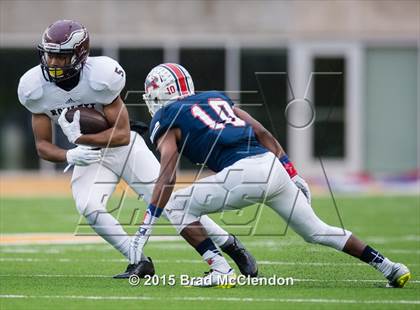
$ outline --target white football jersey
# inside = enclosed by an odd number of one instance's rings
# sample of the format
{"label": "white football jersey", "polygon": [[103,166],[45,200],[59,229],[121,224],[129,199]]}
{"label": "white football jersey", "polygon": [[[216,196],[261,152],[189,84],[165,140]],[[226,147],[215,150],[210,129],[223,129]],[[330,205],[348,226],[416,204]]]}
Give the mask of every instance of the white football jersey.
{"label": "white football jersey", "polygon": [[56,123],[63,109],[68,108],[82,107],[93,108],[101,112],[103,111],[103,106],[112,103],[114,99],[118,96],[125,85],[125,73],[119,63],[109,57],[103,56],[98,57],[89,57],[82,69],[79,82],[76,87],[68,91],[58,87],[55,83],[47,81],[44,77],[40,65],[36,66],[25,73],[20,79],[18,89],[18,96],[21,104],[31,112],[35,114],[46,114]]}

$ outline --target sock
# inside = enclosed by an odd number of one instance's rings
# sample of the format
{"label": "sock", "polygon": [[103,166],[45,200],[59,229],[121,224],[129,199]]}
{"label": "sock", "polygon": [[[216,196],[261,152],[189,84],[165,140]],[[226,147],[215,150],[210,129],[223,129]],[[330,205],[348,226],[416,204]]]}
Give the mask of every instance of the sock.
{"label": "sock", "polygon": [[[124,230],[118,221],[110,214],[106,212],[95,211],[89,214],[86,218],[89,224],[96,233],[115,248],[128,259],[129,249],[131,239]],[[148,260],[146,256],[142,253],[141,261]]]}
{"label": "sock", "polygon": [[221,247],[225,245],[229,238],[229,233],[224,230],[209,217],[204,215],[200,219],[200,221],[203,226],[207,232],[208,235],[211,239],[217,246]]}
{"label": "sock", "polygon": [[210,238],[207,238],[196,247],[197,251],[209,265],[211,269],[219,271],[223,273],[228,273],[231,268],[226,260],[222,255]]}
{"label": "sock", "polygon": [[383,273],[384,276],[387,277],[391,274],[392,268],[392,267],[394,263],[374,249],[367,245],[364,250],[360,258],[360,260],[369,264],[375,268],[376,269]]}
{"label": "sock", "polygon": [[220,247],[223,251],[224,251],[231,246],[234,242],[234,237],[231,235],[229,235],[227,239]]}

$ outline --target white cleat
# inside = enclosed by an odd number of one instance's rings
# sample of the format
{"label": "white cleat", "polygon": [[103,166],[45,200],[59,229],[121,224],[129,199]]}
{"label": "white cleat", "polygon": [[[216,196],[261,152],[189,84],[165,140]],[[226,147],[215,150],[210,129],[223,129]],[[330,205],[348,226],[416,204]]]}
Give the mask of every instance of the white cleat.
{"label": "white cleat", "polygon": [[387,278],[389,281],[386,287],[391,288],[402,288],[411,277],[411,274],[408,268],[403,264],[399,263],[395,263],[392,268],[392,272],[391,273]]}
{"label": "white cleat", "polygon": [[236,286],[236,275],[233,269],[230,269],[227,273],[223,273],[219,271],[215,270],[211,270],[203,277],[193,278],[191,285],[193,287],[207,287],[228,288],[232,288]]}

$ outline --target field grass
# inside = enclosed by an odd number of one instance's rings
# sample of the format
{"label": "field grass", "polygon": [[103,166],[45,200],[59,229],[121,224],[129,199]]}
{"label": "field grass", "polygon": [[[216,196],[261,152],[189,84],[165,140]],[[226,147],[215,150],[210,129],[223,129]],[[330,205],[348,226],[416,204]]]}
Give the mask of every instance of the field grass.
{"label": "field grass", "polygon": [[[110,277],[127,267],[124,258],[110,246],[104,243],[96,244],[2,245],[0,249],[0,309],[94,308],[107,309],[123,308],[160,309],[185,309],[189,308],[212,309],[274,309],[290,306],[294,309],[319,309],[356,308],[383,309],[420,308],[420,209],[418,197],[379,197],[337,198],[338,215],[330,199],[315,199],[313,205],[320,217],[329,223],[339,225],[341,219],[345,227],[365,240],[392,260],[404,262],[412,270],[413,280],[403,289],[384,289],[386,281],[371,267],[341,253],[324,247],[307,244],[289,229],[285,235],[285,224],[268,209],[249,208],[241,212],[233,212],[213,217],[230,231],[236,233],[260,263],[260,275],[267,276],[294,277],[293,286],[242,286],[231,289],[210,289],[188,288],[180,286],[131,286],[126,280],[115,280]],[[92,233],[83,223],[77,227],[79,217],[70,198],[21,199],[17,198],[2,198],[0,212],[1,235],[21,233]],[[174,274],[177,278],[182,274],[200,276],[207,268],[196,252],[181,240],[170,241],[152,240],[146,248],[146,254],[153,257],[158,275]],[[117,209],[120,200],[116,197],[109,204],[129,232],[133,232],[145,205],[131,198],[125,201],[124,208]],[[173,235],[174,229],[167,227],[158,227],[156,234]],[[256,236],[249,236],[252,231]]]}

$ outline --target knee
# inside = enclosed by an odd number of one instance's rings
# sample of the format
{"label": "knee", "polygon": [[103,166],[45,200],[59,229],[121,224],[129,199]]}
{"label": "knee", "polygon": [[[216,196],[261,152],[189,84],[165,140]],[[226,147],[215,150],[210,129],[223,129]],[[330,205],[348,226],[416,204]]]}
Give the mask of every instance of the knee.
{"label": "knee", "polygon": [[302,236],[304,240],[308,243],[312,243],[314,244],[318,243],[319,239],[318,239],[316,234],[310,234]]}
{"label": "knee", "polygon": [[331,237],[325,234],[325,232],[320,232],[318,233],[314,233],[303,237],[306,242],[314,244],[319,244],[326,245],[327,242],[328,244],[328,237]]}
{"label": "knee", "polygon": [[101,211],[97,210],[92,210],[94,211],[90,212],[83,214],[83,215],[86,219],[89,225],[93,226],[97,224],[99,215],[100,215]]}
{"label": "knee", "polygon": [[76,207],[80,215],[86,217],[89,221],[88,217],[91,218],[93,214],[98,214],[102,212],[106,212],[106,203],[96,200],[98,199],[81,198],[77,198],[76,200],[75,198]]}
{"label": "knee", "polygon": [[306,242],[315,244],[319,244],[327,246],[334,248],[338,250],[342,250],[349,237],[351,236],[351,232],[342,228],[326,225],[319,229],[304,236],[303,237]]}
{"label": "knee", "polygon": [[165,214],[168,219],[174,227],[176,229],[177,233],[179,233],[188,225],[194,222],[199,220],[199,217],[194,215],[190,214],[183,209],[179,209],[169,206],[165,209]]}

